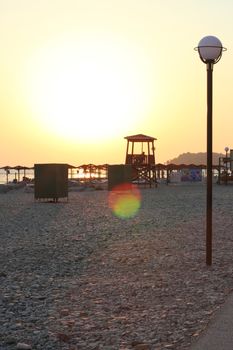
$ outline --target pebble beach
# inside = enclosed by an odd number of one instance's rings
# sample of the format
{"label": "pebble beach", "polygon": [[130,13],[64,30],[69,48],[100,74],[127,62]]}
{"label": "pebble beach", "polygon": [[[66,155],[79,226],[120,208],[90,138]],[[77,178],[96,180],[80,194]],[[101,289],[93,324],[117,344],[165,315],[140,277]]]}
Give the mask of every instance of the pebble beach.
{"label": "pebble beach", "polygon": [[105,190],[86,189],[82,191],[70,188],[68,201],[62,198],[58,203],[34,201],[34,192],[22,187],[0,194],[0,350],[28,349],[37,350],[156,350],[171,349],[188,350],[191,345],[206,328],[233,288],[233,237],[232,233],[233,215],[233,185],[213,185],[213,266],[207,267],[205,263],[205,221],[206,187],[203,183],[187,183],[182,184],[162,184],[155,188],[141,188],[141,207],[133,218],[125,219],[115,216],[108,204],[109,191]]}

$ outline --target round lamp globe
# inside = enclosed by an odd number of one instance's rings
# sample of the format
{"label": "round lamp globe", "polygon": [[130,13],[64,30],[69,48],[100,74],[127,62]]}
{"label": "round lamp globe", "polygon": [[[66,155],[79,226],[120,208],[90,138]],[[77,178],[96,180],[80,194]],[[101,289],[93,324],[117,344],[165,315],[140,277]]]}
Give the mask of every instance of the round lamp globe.
{"label": "round lamp globe", "polygon": [[222,43],[221,42],[217,37],[213,36],[205,36],[205,37],[201,39],[198,45],[198,50],[201,60],[206,63],[216,63],[221,57],[223,49]]}

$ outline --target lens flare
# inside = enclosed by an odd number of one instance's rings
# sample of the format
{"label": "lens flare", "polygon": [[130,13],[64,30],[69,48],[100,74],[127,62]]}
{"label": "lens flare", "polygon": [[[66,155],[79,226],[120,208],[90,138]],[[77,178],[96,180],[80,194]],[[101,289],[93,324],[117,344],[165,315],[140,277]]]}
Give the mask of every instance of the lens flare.
{"label": "lens flare", "polygon": [[134,185],[130,183],[124,183],[113,188],[109,195],[109,206],[112,210],[114,214],[115,215],[120,218],[125,219],[131,218],[135,216],[139,209],[141,205],[141,197],[139,189]]}

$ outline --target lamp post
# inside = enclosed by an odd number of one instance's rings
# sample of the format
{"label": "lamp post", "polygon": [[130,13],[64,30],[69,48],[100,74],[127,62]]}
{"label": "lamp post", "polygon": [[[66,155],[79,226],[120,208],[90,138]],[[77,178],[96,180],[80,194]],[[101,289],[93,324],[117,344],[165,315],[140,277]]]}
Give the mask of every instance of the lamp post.
{"label": "lamp post", "polygon": [[197,48],[194,49],[198,51],[201,60],[206,64],[207,72],[207,191],[206,214],[206,264],[211,266],[212,262],[212,81],[213,65],[219,61],[225,48],[224,49],[220,40],[214,36],[206,36],[200,40]]}
{"label": "lamp post", "polygon": [[225,179],[225,183],[227,186],[228,178],[228,154],[229,148],[227,147],[225,147],[226,156],[225,161],[226,168]]}

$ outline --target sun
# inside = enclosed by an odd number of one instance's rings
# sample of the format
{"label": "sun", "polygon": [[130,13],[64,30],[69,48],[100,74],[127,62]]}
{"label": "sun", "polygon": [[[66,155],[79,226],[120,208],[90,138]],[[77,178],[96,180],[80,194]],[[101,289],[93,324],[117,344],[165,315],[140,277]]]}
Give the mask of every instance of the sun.
{"label": "sun", "polygon": [[136,125],[147,112],[151,95],[148,64],[145,63],[146,59],[142,53],[131,49],[125,45],[121,45],[108,41],[97,40],[93,41],[88,40],[77,43],[68,41],[45,47],[38,51],[31,62],[27,89],[32,111],[37,121],[51,132],[68,139],[81,140],[94,139],[107,139],[127,133],[132,124]]}

